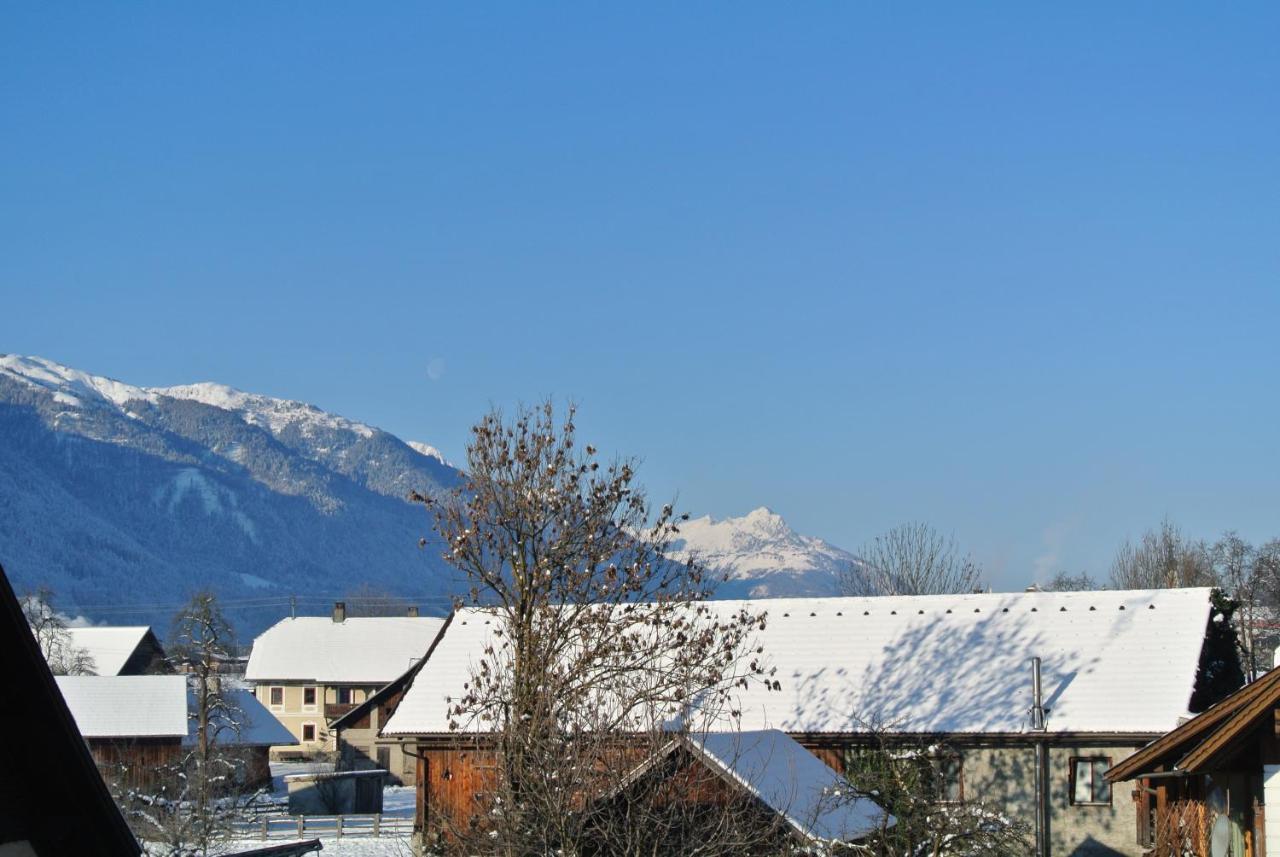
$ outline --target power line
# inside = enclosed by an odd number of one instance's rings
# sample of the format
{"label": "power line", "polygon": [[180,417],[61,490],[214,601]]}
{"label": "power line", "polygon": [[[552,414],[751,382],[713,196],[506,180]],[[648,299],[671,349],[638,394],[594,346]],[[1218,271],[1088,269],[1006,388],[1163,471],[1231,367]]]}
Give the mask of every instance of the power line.
{"label": "power line", "polygon": [[[335,601],[344,601],[352,605],[372,607],[401,605],[407,603],[414,603],[452,608],[454,600],[446,596],[406,595],[402,596],[362,597],[349,595],[313,594],[297,596],[278,596],[219,600],[219,605],[225,610],[244,610],[258,608],[311,606],[328,605]],[[91,611],[100,614],[130,614],[154,612],[175,612],[185,606],[188,601],[124,605],[119,603],[83,604],[67,605],[69,610],[81,612]]]}

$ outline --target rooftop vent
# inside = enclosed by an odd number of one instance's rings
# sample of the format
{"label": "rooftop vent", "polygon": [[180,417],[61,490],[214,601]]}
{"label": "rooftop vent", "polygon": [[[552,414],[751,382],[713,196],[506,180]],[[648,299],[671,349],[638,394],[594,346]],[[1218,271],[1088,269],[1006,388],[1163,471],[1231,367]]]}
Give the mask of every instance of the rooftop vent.
{"label": "rooftop vent", "polygon": [[332,621],[335,623],[344,623],[346,616],[346,611],[345,602],[339,601],[334,603],[332,615]]}

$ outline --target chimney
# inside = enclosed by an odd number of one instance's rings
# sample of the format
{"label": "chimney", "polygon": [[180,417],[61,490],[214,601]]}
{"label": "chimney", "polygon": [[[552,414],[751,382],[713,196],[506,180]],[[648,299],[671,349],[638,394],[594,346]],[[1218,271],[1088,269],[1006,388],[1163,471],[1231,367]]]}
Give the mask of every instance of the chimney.
{"label": "chimney", "polygon": [[1045,719],[1046,710],[1043,706],[1042,693],[1041,661],[1039,657],[1031,657],[1032,673],[1032,691],[1031,726],[1033,731],[1042,732],[1046,730]]}
{"label": "chimney", "polygon": [[338,601],[334,603],[332,618],[332,621],[336,623],[341,623],[345,621],[346,613],[345,602]]}
{"label": "chimney", "polygon": [[407,612],[407,616],[411,618],[419,618],[419,609],[416,605],[408,606]]}

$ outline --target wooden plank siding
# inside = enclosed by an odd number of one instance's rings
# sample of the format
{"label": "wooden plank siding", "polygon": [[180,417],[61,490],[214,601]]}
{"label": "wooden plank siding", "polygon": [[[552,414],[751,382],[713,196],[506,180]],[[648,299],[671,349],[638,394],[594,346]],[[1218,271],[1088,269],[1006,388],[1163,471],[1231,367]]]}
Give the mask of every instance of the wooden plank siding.
{"label": "wooden plank siding", "polygon": [[150,790],[158,786],[169,768],[181,760],[183,751],[180,741],[176,739],[88,739],[88,744],[92,756],[107,783],[116,783],[131,789]]}

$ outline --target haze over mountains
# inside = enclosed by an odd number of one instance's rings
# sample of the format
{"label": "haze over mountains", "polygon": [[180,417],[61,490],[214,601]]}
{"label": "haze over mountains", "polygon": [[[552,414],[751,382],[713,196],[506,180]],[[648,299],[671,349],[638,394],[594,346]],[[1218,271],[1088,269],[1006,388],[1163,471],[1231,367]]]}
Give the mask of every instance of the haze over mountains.
{"label": "haze over mountains", "polygon": [[[0,562],[19,589],[47,584],[57,592],[63,610],[101,621],[154,624],[165,631],[172,608],[198,587],[210,587],[235,607],[231,616],[250,636],[288,612],[290,596],[298,598],[299,613],[324,613],[324,603],[363,587],[405,597],[428,613],[444,613],[453,581],[436,545],[418,548],[418,538],[431,535],[425,510],[403,499],[411,489],[426,493],[456,486],[465,477],[433,448],[327,412],[308,404],[247,393],[214,382],[148,389],[97,376],[40,358],[0,354]],[[839,567],[854,557],[817,539],[798,535],[766,508],[738,519],[686,521],[678,549],[694,553],[732,577],[721,593],[731,597],[831,594]]]}

